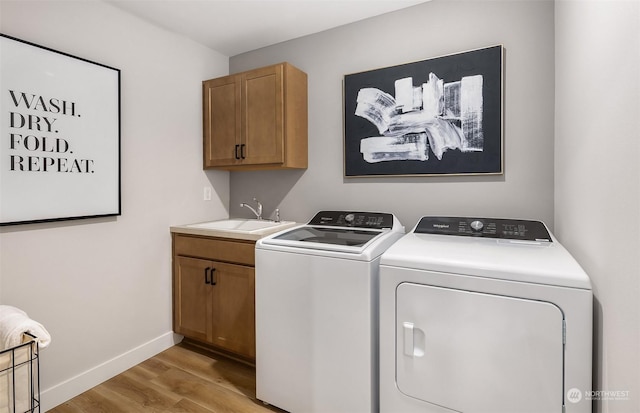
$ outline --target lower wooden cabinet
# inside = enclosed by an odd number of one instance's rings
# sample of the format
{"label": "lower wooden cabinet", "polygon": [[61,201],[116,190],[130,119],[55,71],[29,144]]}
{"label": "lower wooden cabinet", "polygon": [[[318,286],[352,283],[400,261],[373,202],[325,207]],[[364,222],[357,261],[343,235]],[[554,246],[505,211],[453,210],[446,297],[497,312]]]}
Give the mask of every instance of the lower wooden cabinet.
{"label": "lower wooden cabinet", "polygon": [[[174,235],[173,278],[173,292],[174,332],[221,350],[235,354],[251,361],[255,360],[255,268],[251,265],[253,261],[253,249],[249,243]],[[237,251],[243,248],[251,252],[251,256],[241,257],[230,255],[231,259],[242,263],[223,262],[225,248]],[[212,259],[207,259],[198,255],[210,255]]]}

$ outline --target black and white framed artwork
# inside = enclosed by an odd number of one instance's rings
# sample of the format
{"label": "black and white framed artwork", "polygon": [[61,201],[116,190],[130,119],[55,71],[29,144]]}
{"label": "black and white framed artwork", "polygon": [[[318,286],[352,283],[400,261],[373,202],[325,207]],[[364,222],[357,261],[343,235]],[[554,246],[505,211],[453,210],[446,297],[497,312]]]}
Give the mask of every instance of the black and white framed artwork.
{"label": "black and white framed artwork", "polygon": [[344,172],[346,177],[368,176],[498,174],[503,173],[502,113],[503,46],[499,45],[390,67],[346,75],[344,81]]}
{"label": "black and white framed artwork", "polygon": [[6,225],[120,215],[121,211],[120,188],[120,70],[12,37],[0,34],[0,182],[0,225]]}

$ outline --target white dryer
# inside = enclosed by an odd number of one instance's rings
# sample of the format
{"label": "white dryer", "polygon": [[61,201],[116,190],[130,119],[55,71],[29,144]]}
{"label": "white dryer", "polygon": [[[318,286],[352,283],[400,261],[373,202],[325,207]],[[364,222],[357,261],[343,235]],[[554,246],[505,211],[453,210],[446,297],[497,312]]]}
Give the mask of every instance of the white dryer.
{"label": "white dryer", "polygon": [[258,399],[294,413],[370,413],[378,410],[378,277],[380,256],[394,242],[404,235],[404,228],[392,214],[384,213],[337,211],[321,211],[307,224],[263,238],[256,243],[256,391]]}
{"label": "white dryer", "polygon": [[592,389],[592,293],[589,278],[578,264],[540,221],[443,217],[423,217],[413,230],[388,249],[381,258],[380,273],[380,412],[386,412],[545,413],[565,413],[591,412],[591,401],[581,396]]}

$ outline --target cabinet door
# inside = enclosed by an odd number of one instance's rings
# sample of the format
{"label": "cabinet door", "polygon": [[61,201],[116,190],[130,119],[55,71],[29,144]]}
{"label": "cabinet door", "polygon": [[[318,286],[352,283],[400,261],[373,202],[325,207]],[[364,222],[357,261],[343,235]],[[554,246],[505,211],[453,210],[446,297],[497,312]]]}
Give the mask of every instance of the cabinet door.
{"label": "cabinet door", "polygon": [[232,352],[246,356],[250,358],[255,358],[255,271],[253,267],[214,262],[213,264],[215,269],[212,301],[212,330],[211,343]]}
{"label": "cabinet door", "polygon": [[210,318],[212,302],[211,298],[212,292],[211,285],[207,283],[210,279],[210,269],[212,265],[212,261],[177,256],[175,260],[174,291],[174,328],[175,332],[194,339],[205,341],[210,337],[212,328]]}
{"label": "cabinet door", "polygon": [[228,76],[203,82],[203,114],[204,152],[204,167],[235,165],[241,161],[240,145],[241,125],[241,85],[239,76]]}
{"label": "cabinet door", "polygon": [[284,134],[283,127],[284,123],[283,112],[284,103],[283,76],[283,65],[276,65],[247,72],[242,75],[243,93],[243,126],[241,150],[242,164],[280,164],[284,162]]}

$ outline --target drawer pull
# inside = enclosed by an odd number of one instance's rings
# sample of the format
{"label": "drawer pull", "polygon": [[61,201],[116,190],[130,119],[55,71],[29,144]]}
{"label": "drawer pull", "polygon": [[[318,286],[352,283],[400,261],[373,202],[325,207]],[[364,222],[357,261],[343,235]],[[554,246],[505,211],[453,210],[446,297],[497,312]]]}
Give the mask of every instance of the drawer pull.
{"label": "drawer pull", "polygon": [[216,269],[214,268],[210,268],[211,280],[211,285],[214,286],[217,284],[216,277],[215,278],[215,273]]}

